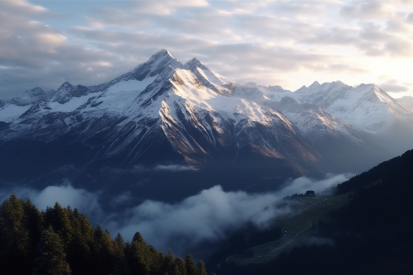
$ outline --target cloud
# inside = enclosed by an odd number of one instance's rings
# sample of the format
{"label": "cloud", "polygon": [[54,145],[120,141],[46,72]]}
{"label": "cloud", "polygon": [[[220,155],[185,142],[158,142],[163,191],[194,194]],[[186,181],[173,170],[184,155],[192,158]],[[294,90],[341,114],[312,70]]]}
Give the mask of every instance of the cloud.
{"label": "cloud", "polygon": [[177,204],[170,204],[157,201],[147,201],[124,212],[124,216],[119,220],[106,222],[111,232],[119,232],[129,240],[135,232],[139,231],[147,242],[164,251],[171,247],[175,253],[183,255],[189,250],[206,241],[215,241],[224,239],[229,233],[246,223],[252,223],[261,228],[265,228],[270,220],[290,212],[289,208],[278,209],[273,206],[280,202],[285,196],[297,193],[304,193],[308,190],[314,190],[317,194],[342,182],[348,180],[350,175],[327,175],[325,179],[317,180],[303,177],[288,181],[280,191],[272,193],[260,194],[249,194],[243,191],[226,192],[219,186],[204,190],[198,194],[187,198]]}
{"label": "cloud", "polygon": [[[99,203],[100,193],[92,193],[80,188],[75,188],[67,181],[60,185],[50,186],[40,191],[25,187],[0,190],[0,201],[4,201],[13,191],[19,198],[30,199],[39,209],[44,209],[48,206],[52,206],[58,201],[64,208],[68,205],[79,210],[87,215],[93,224],[100,224],[114,234],[121,233],[126,240],[130,240],[136,232],[140,232],[146,241],[160,250],[165,251],[170,248],[178,255],[184,256],[189,251],[207,240],[212,242],[222,240],[232,232],[247,223],[251,223],[261,228],[266,228],[269,222],[282,215],[289,213],[290,208],[278,208],[274,206],[281,201],[283,197],[297,193],[304,193],[308,190],[314,190],[316,194],[339,183],[348,179],[349,175],[328,175],[323,179],[319,180],[303,177],[287,181],[282,189],[277,192],[257,194],[252,194],[242,191],[225,192],[221,186],[215,186],[174,204],[157,201],[147,200],[137,206],[130,206],[132,193],[126,191],[108,201],[109,208]],[[124,206],[122,211],[114,212],[110,210],[120,205]]]}
{"label": "cloud", "polygon": [[146,172],[157,171],[181,172],[184,171],[193,171],[197,170],[195,167],[183,165],[173,164],[170,164],[166,165],[157,165],[150,167],[146,167],[142,165],[136,165],[131,168],[124,168],[126,169],[118,168],[106,167],[101,170],[101,173],[104,173],[108,175],[123,174],[137,174]]}
{"label": "cloud", "polygon": [[382,1],[377,1],[371,0],[369,1],[355,1],[351,3],[353,4],[343,6],[340,13],[344,18],[350,19],[377,19],[386,18],[394,16],[396,12],[396,8],[392,5],[386,3]]}
{"label": "cloud", "polygon": [[63,208],[69,206],[73,209],[76,208],[81,212],[86,214],[89,218],[98,217],[102,217],[102,208],[98,201],[99,193],[92,193],[82,189],[74,188],[68,180],[64,180],[63,184],[54,186],[49,186],[40,191],[27,187],[8,189],[0,190],[0,201],[4,201],[13,191],[19,198],[30,199],[35,206],[44,211],[48,207],[53,207],[57,201]]}
{"label": "cloud", "polygon": [[47,9],[41,6],[37,5],[35,5],[26,0],[15,0],[11,1],[0,1],[0,14],[16,14],[21,17],[26,16],[35,16],[33,17],[39,16],[43,17],[48,16],[56,16],[56,15]]}
{"label": "cloud", "polygon": [[407,92],[409,90],[408,87],[400,85],[393,83],[384,83],[379,85],[380,88],[387,92]]}
{"label": "cloud", "polygon": [[285,209],[266,208],[280,199],[276,195],[272,194],[251,195],[241,191],[235,192],[224,192],[219,185],[203,191],[197,195],[190,197],[177,204],[167,204],[162,202],[152,201],[146,201],[140,205],[127,211],[125,217],[126,225],[115,224],[109,224],[108,227],[118,231],[129,239],[135,232],[139,231],[146,240],[153,245],[158,248],[165,251],[170,247],[179,254],[183,254],[188,247],[193,247],[204,241],[216,241],[224,238],[228,232],[248,222],[251,222],[259,226],[265,225],[269,220],[275,216],[285,212]]}
{"label": "cloud", "polygon": [[297,193],[304,193],[308,190],[313,190],[317,194],[337,185],[338,184],[348,180],[348,179],[354,175],[350,174],[341,174],[337,175],[327,174],[325,178],[320,180],[303,177],[298,178],[290,181],[287,181],[286,185],[279,193],[281,196],[285,196]]}
{"label": "cloud", "polygon": [[126,191],[124,192],[123,192],[119,195],[116,196],[111,199],[109,204],[114,208],[116,209],[119,205],[128,204],[130,201],[131,203],[132,197],[131,192],[127,191]]}
{"label": "cloud", "polygon": [[144,62],[159,49],[166,48],[184,62],[196,57],[208,66],[232,80],[242,83],[252,81],[265,85],[281,85],[291,91],[317,79],[325,81],[335,80],[339,74],[341,80],[353,85],[363,82],[372,82],[379,74],[386,74],[401,81],[407,81],[410,76],[405,72],[377,66],[377,61],[397,69],[400,58],[410,62],[413,57],[412,14],[413,5],[409,1],[397,0],[389,2],[377,1],[337,1],[333,0],[307,1],[177,1],[125,1],[115,6],[108,2],[90,1],[81,8],[65,11],[65,21],[55,20],[61,17],[56,6],[47,1],[43,1],[36,5],[24,0],[13,1],[0,1],[0,38],[2,45],[0,52],[0,99],[9,99],[37,86],[45,90],[56,89],[66,80],[74,84],[93,85],[111,80]]}
{"label": "cloud", "polygon": [[188,171],[195,170],[195,168],[189,166],[175,165],[158,165],[153,168],[154,171],[169,171],[173,172]]}
{"label": "cloud", "polygon": [[175,0],[161,1],[143,0],[141,1],[136,1],[132,2],[131,7],[140,12],[146,13],[159,14],[170,14],[175,13],[178,9],[182,8],[195,7],[205,7],[209,5],[208,0]]}

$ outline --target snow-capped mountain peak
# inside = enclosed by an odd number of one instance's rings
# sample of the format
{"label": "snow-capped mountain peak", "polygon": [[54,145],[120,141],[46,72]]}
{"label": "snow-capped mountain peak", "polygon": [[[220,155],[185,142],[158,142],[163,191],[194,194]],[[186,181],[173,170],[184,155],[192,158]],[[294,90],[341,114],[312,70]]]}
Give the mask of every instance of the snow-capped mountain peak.
{"label": "snow-capped mountain peak", "polygon": [[307,102],[319,106],[333,115],[361,129],[374,132],[380,132],[387,131],[395,121],[411,113],[399,104],[391,97],[377,86],[373,84],[361,84],[356,87],[349,86],[339,81],[319,85],[315,83],[309,87],[304,87],[296,91],[293,95],[301,102]]}
{"label": "snow-capped mountain peak", "polygon": [[[0,144],[13,144],[14,140],[21,140],[41,149],[28,151],[44,153],[49,162],[46,168],[37,171],[50,170],[49,166],[55,165],[56,150],[73,158],[58,164],[67,166],[83,161],[72,176],[76,180],[81,174],[88,180],[89,174],[97,175],[105,185],[110,183],[102,171],[108,166],[120,173],[112,179],[124,180],[122,171],[138,165],[150,166],[164,164],[194,165],[198,167],[220,163],[222,169],[245,169],[279,177],[280,172],[289,177],[321,169],[322,173],[335,171],[346,172],[377,160],[376,144],[370,143],[370,137],[385,136],[380,131],[393,133],[390,126],[405,114],[407,120],[411,114],[375,85],[370,84],[351,87],[339,82],[320,84],[316,82],[293,93],[278,86],[264,86],[253,83],[239,85],[210,69],[195,58],[183,65],[166,50],[161,50],[133,69],[108,82],[93,86],[72,85],[68,82],[63,83],[51,98],[24,106],[18,106],[10,102],[0,102]],[[41,91],[36,89],[27,96],[42,95]],[[16,160],[37,159],[20,156]],[[14,167],[22,169],[17,162]],[[137,184],[134,178],[130,185]],[[333,164],[338,159],[343,162]]]}
{"label": "snow-capped mountain peak", "polygon": [[196,70],[194,69],[199,68],[203,70],[209,70],[206,66],[201,63],[197,58],[194,58],[184,64],[183,68],[190,70]]}
{"label": "snow-capped mountain peak", "polygon": [[10,102],[17,105],[22,106],[28,105],[39,101],[46,100],[47,100],[48,96],[48,94],[42,89],[38,87],[37,87],[30,90],[25,91],[25,92],[22,97],[17,97],[13,98]]}
{"label": "snow-capped mountain peak", "polygon": [[236,83],[232,81],[223,76],[208,68],[204,65],[198,60],[198,59],[194,58],[184,64],[182,68],[188,70],[192,71],[192,72],[203,85],[214,91],[219,94],[227,95],[231,94],[232,90]]}

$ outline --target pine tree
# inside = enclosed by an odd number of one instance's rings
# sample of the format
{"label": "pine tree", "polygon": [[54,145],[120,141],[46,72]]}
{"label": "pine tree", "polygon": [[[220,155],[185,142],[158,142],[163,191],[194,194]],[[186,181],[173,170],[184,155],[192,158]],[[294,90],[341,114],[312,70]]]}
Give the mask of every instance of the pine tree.
{"label": "pine tree", "polygon": [[187,255],[185,258],[185,262],[186,272],[187,275],[197,275],[198,271],[197,267],[194,260],[193,259],[191,255]]}
{"label": "pine tree", "polygon": [[90,223],[85,215],[78,213],[77,209],[70,212],[69,217],[73,230],[72,240],[69,244],[66,252],[67,256],[67,260],[72,270],[73,274],[84,275],[92,273],[93,269],[92,249],[93,245],[93,236],[94,230]]}
{"label": "pine tree", "polygon": [[175,268],[175,257],[170,249],[168,250],[168,254],[165,258],[163,268],[164,273],[171,274],[169,275],[174,274]]}
{"label": "pine tree", "polygon": [[121,248],[122,252],[123,254],[123,250],[125,246],[125,243],[123,238],[121,234],[119,233],[118,233],[115,239],[115,241],[117,244],[120,250]]}
{"label": "pine tree", "polygon": [[53,228],[50,226],[48,229],[43,231],[40,241],[37,247],[38,256],[35,262],[35,268],[33,271],[33,275],[43,275],[47,274],[54,275],[71,275],[71,270],[69,265],[66,261],[66,255],[64,251],[64,246],[58,234],[54,233]]}
{"label": "pine tree", "polygon": [[147,251],[147,247],[146,243],[143,240],[140,242],[136,240],[132,242],[131,248],[130,251],[129,260],[128,258],[131,274],[149,275],[150,269],[148,262]]}
{"label": "pine tree", "polygon": [[0,209],[0,215],[2,219],[1,229],[1,237],[2,250],[3,252],[7,251],[14,250],[22,255],[26,254],[27,250],[29,246],[29,234],[25,226],[25,216],[23,204],[24,204],[23,200],[17,198],[16,194],[12,194],[8,200],[4,201]]}
{"label": "pine tree", "polygon": [[30,249],[34,252],[36,249],[36,245],[39,241],[40,240],[43,229],[44,224],[43,226],[44,221],[42,213],[34,206],[30,200],[25,201],[23,205],[25,216],[26,227],[28,231],[30,239],[31,245],[30,243],[31,247]]}
{"label": "pine tree", "polygon": [[73,228],[69,216],[72,210],[63,208],[56,202],[53,208],[48,207],[44,214],[45,225],[47,226],[51,225],[56,233],[58,233],[65,246],[69,245],[72,240],[73,236]]}
{"label": "pine tree", "polygon": [[18,273],[22,274],[27,273],[30,268],[31,262],[30,251],[31,247],[30,236],[27,227],[26,218],[24,210],[24,201],[18,198],[13,193],[8,199],[4,201],[0,208],[0,267],[3,272]]}
{"label": "pine tree", "polygon": [[95,273],[100,275],[109,274],[114,270],[116,258],[115,249],[116,243],[111,239],[110,234],[106,229],[104,233],[99,225],[98,225],[95,231],[95,242],[97,254],[97,259],[96,264]]}
{"label": "pine tree", "polygon": [[196,274],[201,275],[208,275],[208,273],[207,272],[204,264],[203,261],[199,261],[197,265],[198,271],[198,273]]}
{"label": "pine tree", "polygon": [[117,257],[116,260],[113,275],[130,275],[128,265],[126,260],[125,257]]}
{"label": "pine tree", "polygon": [[29,235],[28,252],[28,257],[26,262],[26,266],[30,266],[31,269],[34,265],[34,262],[36,257],[36,253],[37,245],[39,242],[42,234],[43,228],[43,216],[41,212],[32,204],[30,200],[27,200],[23,205],[25,216],[25,226]]}
{"label": "pine tree", "polygon": [[181,258],[176,258],[175,261],[175,274],[178,275],[187,275],[186,270],[185,261]]}
{"label": "pine tree", "polygon": [[132,242],[136,241],[140,243],[145,243],[143,239],[143,238],[139,232],[136,232],[133,237]]}

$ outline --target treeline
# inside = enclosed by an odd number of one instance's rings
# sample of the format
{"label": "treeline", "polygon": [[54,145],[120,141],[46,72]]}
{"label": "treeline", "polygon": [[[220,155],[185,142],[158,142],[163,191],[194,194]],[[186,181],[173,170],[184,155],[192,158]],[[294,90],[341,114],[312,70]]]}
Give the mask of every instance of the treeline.
{"label": "treeline", "polygon": [[208,275],[202,260],[197,265],[189,254],[185,259],[174,256],[170,250],[167,256],[147,244],[139,233],[135,234],[131,242],[125,242],[122,236],[118,233],[115,239],[111,238],[110,233],[99,226],[93,227],[87,217],[76,209],[64,208],[57,203],[43,211],[39,211],[29,200],[25,201],[17,197],[13,194],[0,205],[0,268],[1,274],[31,274],[35,275],[52,274],[66,275],[70,274],[77,275],[110,275],[199,275]]}
{"label": "treeline", "polygon": [[[279,274],[315,274],[319,275],[340,274],[368,275],[387,274],[413,274],[413,233],[413,203],[412,199],[413,189],[413,151],[409,151],[400,157],[390,160],[359,176],[339,185],[339,193],[343,190],[351,190],[352,200],[347,206],[331,214],[331,219],[326,222],[320,222],[315,226],[318,232],[313,239],[320,240],[319,244],[306,245],[295,247],[288,253],[283,253],[274,261],[262,264],[255,264],[239,266],[222,262],[219,269],[215,271],[220,275],[237,275],[258,274],[262,275]],[[322,240],[329,240],[328,244]]]}
{"label": "treeline", "polygon": [[368,171],[355,176],[349,180],[338,185],[336,189],[336,194],[343,194],[349,192],[356,191],[365,187],[372,184],[379,183],[383,181],[393,180],[399,178],[400,176],[405,177],[409,174],[412,168],[413,160],[413,150],[409,150],[402,155],[381,163]]}

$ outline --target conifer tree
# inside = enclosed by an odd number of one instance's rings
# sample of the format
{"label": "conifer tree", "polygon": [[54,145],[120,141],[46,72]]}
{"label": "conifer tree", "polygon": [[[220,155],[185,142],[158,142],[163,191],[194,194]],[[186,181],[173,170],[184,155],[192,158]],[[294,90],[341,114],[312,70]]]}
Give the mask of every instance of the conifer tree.
{"label": "conifer tree", "polygon": [[95,273],[101,275],[109,274],[113,271],[115,264],[116,259],[115,250],[115,242],[111,240],[109,232],[106,229],[104,233],[98,224],[96,231],[95,237],[95,241],[97,249],[97,259],[96,264]]}
{"label": "conifer tree", "polygon": [[131,274],[137,274],[148,275],[150,270],[148,265],[147,258],[146,243],[144,242],[139,242],[136,240],[132,242],[130,260],[129,258]]}
{"label": "conifer tree", "polygon": [[181,258],[176,258],[175,261],[175,274],[178,275],[187,275],[186,270],[185,261]]}
{"label": "conifer tree", "polygon": [[199,261],[197,265],[198,271],[198,273],[196,274],[201,275],[208,275],[208,273],[207,272],[204,264],[203,261]]}
{"label": "conifer tree", "polygon": [[140,243],[145,243],[143,239],[143,238],[139,232],[136,232],[133,237],[132,242],[136,241]]}
{"label": "conifer tree", "polygon": [[58,233],[65,246],[66,246],[72,241],[73,235],[73,230],[71,222],[69,216],[70,210],[63,208],[56,202],[53,208],[48,207],[44,213],[45,225],[47,226],[51,225],[56,233]]}
{"label": "conifer tree", "polygon": [[198,263],[198,269],[190,254],[184,259],[176,258],[170,249],[167,256],[146,243],[139,232],[134,235],[132,243],[126,243],[120,233],[112,240],[109,231],[103,231],[99,224],[95,230],[85,215],[79,213],[77,209],[62,208],[57,202],[53,208],[48,207],[45,212],[41,212],[29,201],[24,201],[13,195],[0,205],[0,270],[1,274],[52,274],[67,275],[72,273],[76,275],[130,275],[134,274],[145,275],[206,275],[205,268],[202,263]]}
{"label": "conifer tree", "polygon": [[198,271],[197,267],[194,260],[193,259],[191,255],[187,255],[185,258],[185,262],[186,272],[187,275],[197,275]]}
{"label": "conifer tree", "polygon": [[4,201],[0,209],[0,215],[2,219],[1,229],[1,235],[0,235],[2,247],[2,251],[8,251],[13,250],[21,254],[21,255],[25,255],[27,251],[29,240],[29,234],[25,226],[25,216],[23,204],[22,200],[17,198],[16,194],[12,194],[8,200]]}
{"label": "conifer tree", "polygon": [[54,232],[51,226],[48,229],[43,231],[40,241],[37,247],[38,256],[35,262],[35,267],[33,271],[33,275],[43,275],[47,274],[54,275],[71,275],[71,270],[69,265],[66,261],[66,255],[64,251],[64,246],[58,234]]}
{"label": "conifer tree", "polygon": [[36,249],[36,245],[39,241],[40,240],[43,229],[43,225],[44,221],[42,213],[38,210],[36,206],[34,206],[30,200],[25,201],[27,202],[23,202],[23,205],[25,216],[26,227],[29,234],[31,244],[30,250],[34,252]]}
{"label": "conifer tree", "polygon": [[23,206],[24,202],[16,197],[13,193],[8,199],[4,201],[0,208],[0,267],[3,272],[18,273],[22,274],[28,272],[30,269],[31,260],[30,249],[31,247],[30,236],[26,226],[26,219]]}
{"label": "conifer tree", "polygon": [[129,270],[127,262],[125,259],[126,258],[122,256],[116,258],[114,270],[113,275],[130,275]]}
{"label": "conifer tree", "polygon": [[118,233],[115,239],[115,241],[117,244],[120,250],[121,248],[122,252],[125,246],[125,243],[123,238],[121,234],[119,233]]}
{"label": "conifer tree", "polygon": [[164,271],[164,273],[170,274],[174,274],[175,268],[175,257],[170,249],[168,251],[168,255],[165,257],[163,269]]}
{"label": "conifer tree", "polygon": [[66,251],[67,256],[67,260],[72,270],[72,274],[81,275],[92,274],[93,268],[92,250],[93,242],[93,228],[90,223],[84,215],[78,213],[77,209],[72,210],[74,211],[69,212],[69,218],[71,222],[73,230],[72,240],[69,244]]}

